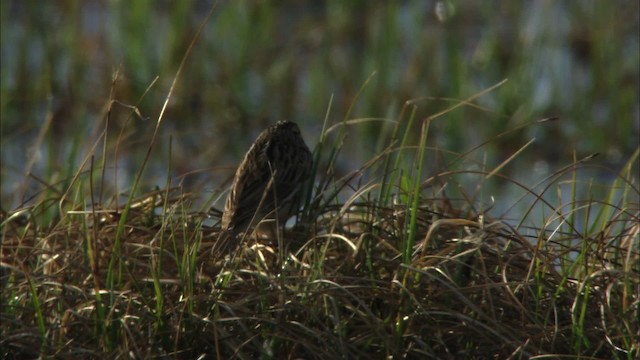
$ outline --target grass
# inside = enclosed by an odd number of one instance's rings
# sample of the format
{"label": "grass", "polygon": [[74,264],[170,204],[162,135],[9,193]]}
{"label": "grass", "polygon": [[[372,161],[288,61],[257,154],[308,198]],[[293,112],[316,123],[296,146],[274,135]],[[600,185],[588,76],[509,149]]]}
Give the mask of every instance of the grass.
{"label": "grass", "polygon": [[[496,21],[493,7],[454,4],[462,15],[440,25],[424,21],[423,1],[369,7],[334,1],[321,8],[276,9],[268,3],[237,2],[221,3],[208,23],[195,3],[179,2],[164,13],[149,2],[99,4],[116,26],[92,36],[78,29],[85,6],[72,2],[44,7],[2,2],[2,172],[0,353],[2,358],[508,358],[575,358],[636,359],[640,354],[640,205],[638,185],[639,149],[634,139],[637,92],[635,60],[633,10],[607,3],[500,7]],[[230,259],[217,260],[209,253],[218,232],[219,207],[229,184],[223,163],[236,163],[251,141],[248,130],[282,117],[298,121],[314,151],[315,182],[309,184],[303,209],[293,224],[275,239],[247,239]],[[291,24],[281,21],[290,11],[301,16]],[[563,71],[564,61],[544,62],[560,56],[572,65]],[[54,27],[66,36],[43,36]],[[202,20],[206,27],[199,40],[195,34]],[[535,170],[541,156],[548,171]],[[190,180],[205,173],[205,185]],[[16,188],[7,186],[17,175],[21,180]],[[468,38],[465,24],[478,33]],[[324,112],[324,121],[310,121]]]}
{"label": "grass", "polygon": [[[545,220],[542,227],[525,227],[525,213],[517,226],[493,217],[477,200],[484,183],[498,177],[504,186],[521,186],[495,169],[465,171],[467,154],[450,154],[429,145],[428,126],[436,117],[416,119],[416,102],[408,101],[397,119],[388,119],[396,126],[381,152],[352,173],[338,177],[332,167],[350,130],[373,120],[345,118],[343,122],[325,128],[315,149],[316,168],[316,182],[309,188],[308,201],[295,226],[286,230],[280,239],[246,239],[234,257],[215,262],[209,251],[216,237],[219,213],[193,207],[198,196],[167,180],[164,188],[137,196],[116,207],[114,197],[102,202],[95,201],[104,173],[93,158],[69,180],[49,184],[29,205],[4,214],[2,224],[2,354],[5,359],[45,357],[68,358],[172,357],[179,358],[460,358],[499,358],[574,357],[632,359],[638,357],[638,322],[640,274],[638,179],[638,150],[610,186],[607,199],[577,198],[578,178],[589,159],[576,161],[557,171],[540,192],[527,187],[531,211],[540,211]],[[452,157],[450,164],[429,177],[421,164],[431,157]],[[480,179],[472,194],[457,183],[468,174]],[[410,143],[408,133],[418,121],[423,130],[418,143]],[[545,199],[546,192],[558,193],[559,201],[555,204]],[[567,203],[562,201],[567,184],[571,193]],[[473,104],[471,97],[458,105]],[[211,199],[222,195],[222,188]]]}

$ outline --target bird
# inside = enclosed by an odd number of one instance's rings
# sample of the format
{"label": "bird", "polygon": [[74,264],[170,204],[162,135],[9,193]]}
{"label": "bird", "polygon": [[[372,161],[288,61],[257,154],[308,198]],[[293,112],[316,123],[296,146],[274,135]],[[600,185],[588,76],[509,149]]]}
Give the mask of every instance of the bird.
{"label": "bird", "polygon": [[226,200],[221,221],[221,234],[214,249],[219,252],[227,252],[237,243],[239,234],[248,234],[264,219],[276,220],[278,224],[284,224],[286,220],[298,211],[304,184],[311,174],[313,161],[311,153],[304,140],[297,124],[290,121],[280,121],[266,128],[258,137],[245,155],[235,173],[231,188]]}

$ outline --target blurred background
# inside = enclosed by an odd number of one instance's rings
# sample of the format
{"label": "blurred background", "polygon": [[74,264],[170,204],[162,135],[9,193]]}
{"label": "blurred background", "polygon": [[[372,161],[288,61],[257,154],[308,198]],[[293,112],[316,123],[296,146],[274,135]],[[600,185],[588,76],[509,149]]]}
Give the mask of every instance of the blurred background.
{"label": "blurred background", "polygon": [[[577,158],[598,152],[593,173],[587,175],[608,184],[638,147],[639,126],[640,6],[638,1],[388,1],[236,1],[219,1],[179,76],[143,178],[143,190],[165,185],[170,157],[173,182],[207,193],[223,185],[260,131],[282,118],[298,122],[311,149],[317,143],[326,117],[331,125],[346,119],[374,118],[407,121],[400,113],[408,100],[418,99],[413,143],[417,143],[422,120],[507,78],[507,83],[475,100],[477,107],[461,107],[432,121],[427,145],[440,151],[465,152],[508,130],[545,117],[559,117],[557,122],[525,127],[497,139],[468,155],[491,170],[533,138],[537,140],[502,172],[529,186]],[[214,2],[210,1],[118,1],[4,1],[0,1],[1,19],[0,85],[2,209],[9,210],[51,185],[62,193],[88,154],[95,153],[97,163],[106,162],[109,175],[118,164],[118,192],[126,192],[145,155],[162,106],[185,52]],[[349,127],[337,173],[352,171],[381,151],[394,126],[389,122],[371,121]],[[431,155],[427,171],[436,173],[448,164]]]}

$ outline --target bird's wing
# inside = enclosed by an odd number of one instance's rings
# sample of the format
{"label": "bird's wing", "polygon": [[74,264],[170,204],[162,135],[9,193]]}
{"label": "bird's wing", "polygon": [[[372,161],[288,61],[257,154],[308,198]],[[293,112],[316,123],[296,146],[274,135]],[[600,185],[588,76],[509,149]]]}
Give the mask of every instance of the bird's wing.
{"label": "bird's wing", "polygon": [[254,217],[259,221],[263,215],[261,210],[256,214],[259,204],[261,209],[268,209],[273,207],[273,200],[269,193],[268,185],[270,184],[271,172],[268,166],[265,166],[266,162],[256,156],[247,156],[240,166],[238,172],[240,176],[235,181],[228,199],[228,204],[236,204],[235,210],[232,213],[232,218],[229,225],[234,228],[235,233],[244,231]]}

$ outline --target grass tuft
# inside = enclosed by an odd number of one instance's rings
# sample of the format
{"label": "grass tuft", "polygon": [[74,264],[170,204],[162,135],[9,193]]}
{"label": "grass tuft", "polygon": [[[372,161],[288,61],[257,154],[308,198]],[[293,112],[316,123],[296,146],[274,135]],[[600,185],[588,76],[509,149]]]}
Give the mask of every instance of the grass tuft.
{"label": "grass tuft", "polygon": [[[2,319],[0,348],[3,358],[39,357],[83,358],[111,357],[264,358],[467,358],[478,357],[523,358],[566,355],[599,358],[632,359],[638,356],[640,262],[637,151],[614,179],[604,200],[580,197],[586,160],[576,160],[531,189],[500,174],[505,162],[489,170],[464,170],[470,154],[449,154],[428,144],[428,127],[433,118],[422,120],[422,132],[417,144],[411,144],[406,134],[415,120],[415,103],[406,103],[382,152],[354,171],[340,177],[332,167],[350,128],[369,122],[346,118],[335,135],[327,123],[315,151],[317,181],[309,186],[306,204],[295,226],[285,229],[280,250],[277,239],[247,238],[234,257],[215,262],[209,255],[218,231],[219,212],[192,211],[200,196],[173,185],[169,175],[164,187],[130,199],[125,205],[114,207],[115,198],[98,204],[94,187],[105,173],[90,162],[90,171],[77,171],[65,192],[49,192],[34,203],[4,214],[2,221]],[[526,189],[529,210],[510,219],[491,216],[491,207],[478,203],[483,184],[492,181]],[[428,177],[424,164],[437,157],[450,158],[449,165]],[[479,180],[470,193],[461,184],[468,175]],[[539,211],[542,225],[526,225],[528,216]],[[61,216],[42,216],[58,203]],[[557,206],[546,194],[556,189]]]}

